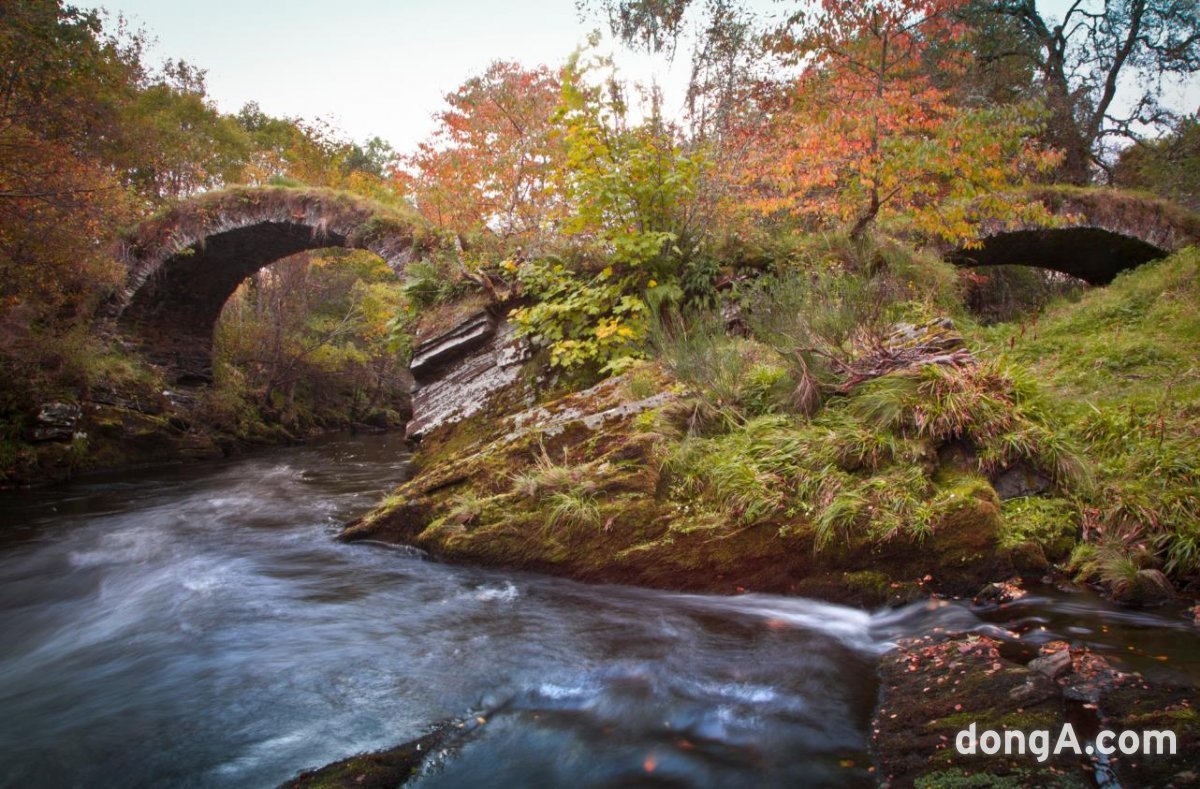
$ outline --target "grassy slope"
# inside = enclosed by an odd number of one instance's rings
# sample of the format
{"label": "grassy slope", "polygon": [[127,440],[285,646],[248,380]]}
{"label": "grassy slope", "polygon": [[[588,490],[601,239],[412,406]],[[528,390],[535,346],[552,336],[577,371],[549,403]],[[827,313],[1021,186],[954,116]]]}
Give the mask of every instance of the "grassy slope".
{"label": "grassy slope", "polygon": [[1118,538],[1129,544],[1141,541],[1158,553],[1169,573],[1181,579],[1200,570],[1200,311],[1200,249],[1193,247],[1119,277],[1111,286],[1089,292],[1078,303],[1057,305],[1034,324],[1000,326],[980,331],[974,340],[1007,349],[1016,360],[1030,367],[1053,399],[1068,433],[1094,462],[1097,486],[1078,498],[1086,534],[1093,539]]}
{"label": "grassy slope", "polygon": [[[1192,250],[1129,274],[1032,324],[969,329],[967,339],[978,365],[911,368],[830,398],[810,418],[797,413],[790,394],[797,384],[792,362],[763,342],[696,330],[690,346],[660,348],[660,360],[612,385],[545,404],[550,411],[582,408],[584,414],[671,388],[673,401],[606,426],[604,430],[531,437],[521,446],[477,435],[471,425],[459,425],[423,445],[417,458],[424,470],[355,530],[355,535],[414,542],[444,555],[493,564],[525,566],[584,577],[673,586],[703,585],[721,574],[731,584],[791,590],[799,577],[845,573],[842,583],[886,590],[889,584],[949,570],[935,548],[942,543],[962,561],[970,551],[1031,570],[1067,558],[1078,539],[1119,538],[1124,557],[1135,542],[1149,549],[1122,567],[1133,575],[1156,562],[1180,580],[1195,572],[1198,562],[1197,471],[1200,386],[1196,366],[1199,252]],[[828,243],[807,260],[788,261],[788,268],[808,269],[828,258],[858,256],[850,270],[878,270],[878,296],[889,303],[885,321],[955,312],[954,274],[947,265],[887,246],[850,251]],[[1050,482],[1042,493],[1000,502],[990,483],[1009,468]],[[986,547],[950,545],[955,534],[971,534]],[[810,313],[826,304],[820,301],[782,313]]]}

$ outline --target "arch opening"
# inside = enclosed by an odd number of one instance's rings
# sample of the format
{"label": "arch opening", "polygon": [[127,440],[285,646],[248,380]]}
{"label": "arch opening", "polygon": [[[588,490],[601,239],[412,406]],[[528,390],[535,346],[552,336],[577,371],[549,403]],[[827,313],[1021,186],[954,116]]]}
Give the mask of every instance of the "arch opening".
{"label": "arch opening", "polygon": [[1107,285],[1121,272],[1168,255],[1169,251],[1134,237],[1095,227],[1069,227],[1048,229],[1022,229],[1002,232],[986,237],[980,249],[955,249],[946,257],[954,264],[967,267],[1007,265],[1033,266],[1062,273],[1094,285]]}
{"label": "arch opening", "polygon": [[174,383],[182,385],[204,385],[213,381],[212,358],[213,333],[224,306],[236,289],[250,276],[267,266],[301,252],[348,245],[345,236],[331,232],[323,233],[308,225],[290,222],[266,221],[213,234],[182,252],[169,256],[134,292],[127,307],[120,314],[118,325],[126,334],[139,340],[143,353],[149,361],[168,370]]}
{"label": "arch opening", "polygon": [[402,303],[402,279],[377,252],[352,248],[324,248],[304,251],[276,261],[252,274],[235,289],[217,319],[212,344],[213,385],[227,398],[220,402],[249,404],[267,422],[295,431],[366,424],[375,427],[399,427],[410,412],[412,383],[406,359],[399,352],[389,327]]}

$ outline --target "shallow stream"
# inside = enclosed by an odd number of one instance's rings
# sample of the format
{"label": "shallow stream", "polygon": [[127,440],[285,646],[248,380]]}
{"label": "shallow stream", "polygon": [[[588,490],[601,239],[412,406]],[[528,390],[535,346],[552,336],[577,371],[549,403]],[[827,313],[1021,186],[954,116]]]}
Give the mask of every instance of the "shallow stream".
{"label": "shallow stream", "polygon": [[872,785],[867,729],[877,693],[876,658],[892,639],[941,627],[990,631],[1009,626],[1033,642],[1061,636],[1091,645],[1148,672],[1200,677],[1195,631],[1176,612],[1121,611],[1088,594],[1048,591],[982,616],[959,604],[924,604],[874,614],[805,599],[752,594],[730,598],[578,584],[566,580],[445,565],[403,549],[334,542],[339,524],[364,511],[404,475],[407,457],[399,436],[355,436],[228,461],[94,478],[59,487],[0,495],[0,786],[275,786],[302,769],[415,738],[443,719],[484,720],[466,746],[419,782],[426,786],[769,786]]}

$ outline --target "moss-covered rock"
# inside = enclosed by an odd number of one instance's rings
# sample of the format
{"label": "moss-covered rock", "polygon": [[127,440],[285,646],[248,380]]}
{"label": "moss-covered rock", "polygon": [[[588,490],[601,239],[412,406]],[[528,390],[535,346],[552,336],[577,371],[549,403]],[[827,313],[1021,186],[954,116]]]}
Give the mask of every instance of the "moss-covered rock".
{"label": "moss-covered rock", "polygon": [[[415,473],[377,509],[345,530],[344,540],[373,539],[411,544],[447,559],[566,575],[577,579],[729,593],[747,589],[802,594],[871,605],[933,592],[971,594],[985,582],[1012,573],[1005,553],[996,549],[1001,521],[999,501],[986,479],[978,475],[942,474],[935,483],[926,479],[929,451],[916,447],[897,447],[844,459],[861,473],[841,472],[850,497],[868,484],[862,506],[844,519],[845,535],[829,543],[792,485],[808,466],[768,469],[766,463],[798,464],[810,443],[824,455],[847,455],[826,424],[810,425],[774,415],[696,448],[679,431],[679,422],[693,423],[702,404],[657,365],[645,365],[634,372],[526,409],[518,408],[530,390],[514,387],[476,415],[425,436],[414,459]],[[928,521],[920,530],[907,530],[898,515],[885,526],[871,526],[870,508],[890,495],[889,459],[914,452],[916,460],[900,481],[916,473],[914,504]],[[686,447],[705,453],[691,458],[704,472],[696,475],[673,460]],[[790,460],[771,448],[786,447],[793,453]]]}
{"label": "moss-covered rock", "polygon": [[[880,702],[873,724],[873,750],[882,778],[895,787],[998,787],[1091,786],[1100,767],[1124,786],[1187,785],[1195,781],[1195,750],[1200,744],[1200,718],[1193,706],[1195,688],[1148,680],[1140,674],[1121,670],[1090,650],[1055,641],[1041,646],[1040,655],[1022,666],[1009,658],[1028,649],[1003,649],[1000,642],[987,636],[935,634],[903,640],[881,660]],[[974,723],[977,736],[986,731],[1049,732],[1047,760],[1039,761],[1028,738],[1026,753],[958,753],[955,740]],[[1176,738],[1175,753],[1132,757],[1088,752],[1097,733],[1104,729],[1119,732],[1173,731]],[[1058,756],[1052,753],[1069,724],[1073,737]]]}
{"label": "moss-covered rock", "polygon": [[1042,766],[1032,757],[1012,757],[958,754],[955,741],[959,733],[975,723],[976,731],[1015,729],[1028,732],[1039,728],[1057,733],[1065,721],[1058,689],[1050,679],[1002,657],[996,640],[983,636],[928,636],[904,640],[881,660],[881,699],[873,725],[872,747],[881,778],[892,786],[971,787],[1053,785],[1086,787],[1072,756],[1054,757]]}

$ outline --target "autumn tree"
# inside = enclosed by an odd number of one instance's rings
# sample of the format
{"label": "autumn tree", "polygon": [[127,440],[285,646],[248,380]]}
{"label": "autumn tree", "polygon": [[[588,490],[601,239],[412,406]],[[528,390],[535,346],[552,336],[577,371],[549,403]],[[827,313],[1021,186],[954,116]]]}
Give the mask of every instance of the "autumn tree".
{"label": "autumn tree", "polygon": [[1164,88],[1170,79],[1186,80],[1200,70],[1200,5],[1193,0],[1073,0],[1058,19],[1033,0],[975,0],[975,9],[1008,20],[1019,35],[1013,36],[1011,28],[1000,45],[992,47],[988,57],[998,68],[1013,60],[1032,65],[1037,77],[1031,89],[1043,97],[1051,116],[1046,127],[1046,140],[1064,155],[1058,171],[1061,179],[1073,183],[1087,183],[1095,167],[1106,171],[1111,164],[1108,148],[1112,143],[1123,144],[1169,126],[1177,117],[1163,102]]}
{"label": "autumn tree", "polygon": [[519,332],[550,349],[551,364],[567,368],[589,366],[618,373],[639,355],[651,311],[683,300],[691,266],[696,260],[706,232],[696,189],[707,162],[703,149],[689,148],[663,116],[660,98],[651,91],[644,119],[633,120],[623,85],[616,80],[611,61],[588,52],[576,52],[564,67],[560,102],[554,115],[556,130],[564,145],[564,156],[553,172],[553,184],[565,212],[560,228],[584,258],[574,268],[555,258],[532,260],[514,267],[527,293],[535,296],[535,303],[512,313]]}
{"label": "autumn tree", "polygon": [[254,142],[233,117],[221,113],[207,97],[204,72],[182,61],[168,61],[160,71],[147,79],[134,92],[123,113],[122,122],[126,144],[113,163],[123,171],[126,182],[141,195],[154,202],[183,198],[205,190],[240,182]]}
{"label": "autumn tree", "polygon": [[550,186],[550,173],[561,158],[562,144],[552,133],[552,116],[559,99],[559,77],[547,67],[525,68],[514,62],[494,61],[482,75],[470,78],[456,90],[445,95],[446,108],[435,115],[436,130],[405,162],[399,179],[410,192],[420,212],[438,227],[460,232],[488,229],[503,238],[532,238],[538,234],[551,215],[556,200]]}
{"label": "autumn tree", "polygon": [[[960,99],[971,95],[1001,102],[1041,99],[1049,112],[1042,138],[1064,156],[1054,175],[1061,181],[1087,184],[1098,170],[1108,175],[1117,149],[1133,140],[1156,136],[1178,120],[1178,112],[1165,99],[1169,83],[1183,84],[1200,70],[1200,6],[1193,0],[1073,0],[1056,4],[1034,0],[970,0],[954,4],[954,18],[968,30],[955,45],[969,57],[965,70],[959,68],[953,82],[943,79],[935,67],[928,74]],[[668,50],[689,30],[699,38],[698,54],[711,51],[709,43],[731,33],[731,20],[744,19],[750,4],[740,0],[585,0],[580,6],[607,18],[613,33],[632,46]],[[772,19],[762,19],[758,28],[762,35],[774,35],[787,27]],[[945,42],[930,42],[944,48]]]}
{"label": "autumn tree", "polygon": [[132,216],[130,204],[119,180],[105,162],[114,148],[125,143],[120,116],[140,71],[135,51],[123,51],[119,42],[105,36],[98,14],[65,7],[52,0],[3,3],[4,24],[0,26],[0,63],[4,64],[4,79],[0,81],[0,328],[4,350],[15,355],[34,331],[53,323],[65,327],[75,325],[119,275],[116,265],[105,253],[105,241]]}
{"label": "autumn tree", "polygon": [[264,112],[256,102],[249,102],[235,116],[236,123],[250,139],[250,147],[240,174],[240,181],[251,185],[274,184],[306,185],[345,190],[385,203],[398,203],[402,198],[391,183],[391,175],[398,162],[397,153],[383,140],[375,136],[361,145],[346,139],[326,122],[272,116]]}
{"label": "autumn tree", "polygon": [[[746,169],[748,202],[762,212],[785,211],[821,222],[845,222],[854,238],[880,218],[904,215],[921,231],[955,240],[968,239],[973,233],[969,220],[974,213],[999,214],[1036,212],[1038,208],[1005,197],[1012,187],[1054,163],[1053,155],[1036,147],[1034,138],[1038,130],[1036,109],[1028,106],[978,108],[956,106],[930,76],[930,41],[951,40],[963,32],[951,13],[960,3],[956,0],[825,0],[817,11],[798,13],[776,38],[778,49],[801,67],[801,74],[782,97],[782,105],[766,128],[754,131],[760,138]],[[933,70],[948,74],[962,69],[962,61],[950,49]]]}

